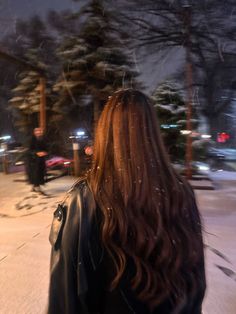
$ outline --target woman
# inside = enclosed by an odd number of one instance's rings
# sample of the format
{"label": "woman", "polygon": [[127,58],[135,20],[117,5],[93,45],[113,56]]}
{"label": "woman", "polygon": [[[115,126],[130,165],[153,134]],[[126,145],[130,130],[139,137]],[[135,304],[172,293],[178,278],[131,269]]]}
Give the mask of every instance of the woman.
{"label": "woman", "polygon": [[40,128],[35,128],[33,131],[33,135],[30,142],[29,149],[27,155],[28,159],[26,171],[28,176],[28,179],[29,183],[33,185],[32,191],[35,192],[42,192],[40,186],[45,184],[46,170],[46,163],[45,158],[47,155],[46,149],[47,151],[47,149],[44,137],[43,136],[43,130]]}
{"label": "woman", "polygon": [[193,192],[188,183],[176,173],[171,165],[162,142],[155,112],[149,99],[139,91],[130,89],[117,91],[108,101],[100,117],[96,133],[92,168],[87,177],[75,184],[55,213],[50,236],[52,246],[51,275],[48,313],[66,314],[83,313],[121,314],[132,313],[142,314],[155,313],[181,313],[196,314],[201,313],[201,307],[205,291],[205,282],[204,259],[200,219]]}

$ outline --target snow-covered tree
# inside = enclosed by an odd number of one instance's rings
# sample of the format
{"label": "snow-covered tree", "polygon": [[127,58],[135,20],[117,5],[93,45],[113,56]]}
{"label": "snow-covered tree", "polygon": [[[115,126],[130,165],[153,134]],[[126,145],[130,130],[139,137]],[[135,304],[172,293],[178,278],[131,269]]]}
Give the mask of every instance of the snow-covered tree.
{"label": "snow-covered tree", "polygon": [[[52,85],[56,75],[58,65],[56,61],[55,50],[55,42],[44,22],[36,15],[29,20],[23,21],[19,21],[17,24],[18,44],[24,54],[17,56],[34,66],[43,70],[46,75],[46,85],[47,121],[50,128],[56,127],[50,121],[53,114],[51,107],[55,101],[53,92],[52,91]],[[38,126],[38,122],[40,107],[40,89],[39,85],[40,81],[40,74],[36,71],[26,68],[24,69],[20,68],[20,72],[17,73],[17,77],[18,81],[16,85],[12,90],[12,96],[9,102],[10,108],[13,108],[15,115],[15,124],[19,130],[23,132],[27,135],[30,135],[34,127]]]}
{"label": "snow-covered tree", "polygon": [[53,107],[55,111],[69,114],[81,105],[88,103],[92,103],[94,110],[94,119],[95,123],[98,118],[100,110],[109,95],[115,90],[122,87],[126,87],[135,86],[135,80],[137,73],[133,68],[133,62],[127,47],[127,43],[120,33],[118,24],[115,21],[114,14],[103,5],[103,1],[99,0],[92,0],[83,7],[79,13],[82,23],[81,28],[78,35],[67,36],[64,40],[58,52],[63,62],[63,72],[61,76],[54,86],[54,90],[58,91],[59,95],[58,100]]}
{"label": "snow-covered tree", "polygon": [[165,144],[172,159],[174,161],[184,158],[185,150],[185,146],[186,136],[182,135],[180,131],[186,129],[186,106],[180,92],[178,86],[172,82],[166,81],[159,85],[152,97],[159,121]]}
{"label": "snow-covered tree", "polygon": [[40,78],[38,73],[31,70],[20,72],[19,76],[20,80],[16,87],[12,91],[13,97],[9,100],[9,104],[14,107],[17,112],[16,119],[16,124],[21,132],[28,131],[37,125],[38,113],[39,113],[40,95],[39,89],[38,87]]}
{"label": "snow-covered tree", "polygon": [[[169,81],[165,81],[157,88],[152,97],[154,102],[160,124],[161,131],[163,135],[164,141],[172,160],[175,161],[183,161],[185,157],[186,149],[186,138],[188,130],[186,130],[187,126],[186,116],[187,108],[186,104],[182,95],[181,90],[179,86],[173,82]],[[198,127],[199,121],[197,118],[197,112],[195,108],[195,104],[193,102],[192,107],[192,120],[191,118],[192,131],[191,135],[192,139],[193,159],[195,160],[202,159],[205,151],[206,151],[209,140],[202,140],[198,131]]]}

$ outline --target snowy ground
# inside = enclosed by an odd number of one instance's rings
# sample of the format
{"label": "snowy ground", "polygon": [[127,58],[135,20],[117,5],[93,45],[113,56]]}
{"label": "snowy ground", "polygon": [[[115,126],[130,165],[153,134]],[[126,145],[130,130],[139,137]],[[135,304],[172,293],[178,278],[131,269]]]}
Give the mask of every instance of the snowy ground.
{"label": "snowy ground", "polygon": [[[73,183],[75,179],[71,177],[65,177],[49,182],[45,188],[48,196],[40,196],[30,191],[31,187],[23,181],[23,175],[20,173],[12,175],[6,175],[0,174],[0,306],[0,314],[40,314],[45,312],[47,297],[50,246],[48,240],[48,235],[53,212],[57,204],[63,197],[64,193]],[[236,229],[236,173],[216,172],[211,174],[217,189],[212,191],[196,190],[197,199],[204,223],[204,235],[206,247],[206,265],[208,288],[204,304],[204,314],[236,314],[236,250],[235,241]]]}
{"label": "snowy ground", "polygon": [[213,191],[206,191],[196,190],[195,192],[203,219],[204,227],[204,240],[206,247],[205,251],[206,261],[206,270],[208,287],[204,305],[204,314],[236,314],[236,308],[236,248],[235,244],[236,228],[236,172],[222,172],[215,172],[210,175],[217,188]]}

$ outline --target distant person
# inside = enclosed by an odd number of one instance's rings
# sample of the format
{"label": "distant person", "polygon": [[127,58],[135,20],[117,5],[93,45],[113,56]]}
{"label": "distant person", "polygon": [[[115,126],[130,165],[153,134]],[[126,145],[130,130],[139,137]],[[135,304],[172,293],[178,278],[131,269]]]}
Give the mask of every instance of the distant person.
{"label": "distant person", "polygon": [[47,148],[45,140],[43,134],[43,130],[40,128],[35,128],[33,131],[33,135],[31,139],[28,152],[28,156],[27,171],[29,183],[33,185],[32,191],[37,192],[42,192],[42,191],[40,186],[45,184],[46,170],[45,156],[47,155]]}
{"label": "distant person", "polygon": [[52,248],[48,314],[73,314],[77,313],[124,314],[132,313],[143,314],[180,314],[200,314],[206,286],[201,222],[193,191],[188,182],[175,171],[164,148],[155,112],[149,98],[139,91],[130,89],[117,91],[108,100],[99,120],[95,138],[92,169],[85,178],[78,181],[66,196],[55,212],[50,237]]}

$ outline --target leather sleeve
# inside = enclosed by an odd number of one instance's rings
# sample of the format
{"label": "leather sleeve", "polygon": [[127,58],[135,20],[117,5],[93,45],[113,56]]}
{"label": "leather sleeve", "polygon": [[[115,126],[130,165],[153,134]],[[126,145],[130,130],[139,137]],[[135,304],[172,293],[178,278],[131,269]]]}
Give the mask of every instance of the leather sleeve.
{"label": "leather sleeve", "polygon": [[88,194],[88,189],[82,181],[77,186],[70,191],[65,202],[59,205],[57,209],[54,213],[49,239],[52,246],[51,256],[50,273],[49,298],[48,305],[48,314],[70,314],[87,313],[86,307],[83,301],[83,296],[85,296],[88,286],[85,267],[86,267],[86,260],[88,252],[86,246],[88,242],[90,221],[92,217],[92,207],[88,208],[85,201],[86,193]]}

